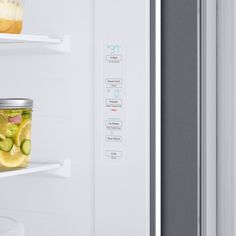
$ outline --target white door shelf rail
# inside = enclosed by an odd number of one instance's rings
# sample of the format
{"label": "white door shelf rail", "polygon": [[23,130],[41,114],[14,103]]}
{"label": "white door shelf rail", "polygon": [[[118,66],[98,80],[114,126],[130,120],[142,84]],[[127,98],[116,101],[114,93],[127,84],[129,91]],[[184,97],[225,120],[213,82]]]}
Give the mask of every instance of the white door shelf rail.
{"label": "white door shelf rail", "polygon": [[0,172],[0,178],[4,178],[9,177],[23,175],[42,173],[44,173],[60,177],[66,178],[70,178],[71,176],[71,162],[68,158],[61,163],[60,162],[52,163],[48,163],[32,162],[29,166],[28,168],[12,170],[10,171],[6,171]]}
{"label": "white door shelf rail", "polygon": [[14,34],[0,34],[0,57],[1,55],[24,54],[31,54],[38,53],[36,54],[45,53],[70,53],[70,35],[65,35],[62,37],[54,37],[38,35],[34,35]]}

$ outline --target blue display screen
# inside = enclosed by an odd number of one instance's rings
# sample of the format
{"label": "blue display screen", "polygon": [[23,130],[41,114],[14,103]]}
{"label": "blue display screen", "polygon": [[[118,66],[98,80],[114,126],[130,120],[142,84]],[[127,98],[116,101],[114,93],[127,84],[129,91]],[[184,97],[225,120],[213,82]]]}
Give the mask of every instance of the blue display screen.
{"label": "blue display screen", "polygon": [[112,54],[119,54],[120,52],[120,50],[121,46],[116,44],[110,44],[106,47],[109,49],[111,55]]}

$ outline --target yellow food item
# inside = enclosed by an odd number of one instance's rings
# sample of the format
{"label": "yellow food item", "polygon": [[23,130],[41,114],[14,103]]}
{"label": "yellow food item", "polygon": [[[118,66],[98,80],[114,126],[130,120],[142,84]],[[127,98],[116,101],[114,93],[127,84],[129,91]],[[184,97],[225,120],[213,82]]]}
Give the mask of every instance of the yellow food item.
{"label": "yellow food item", "polygon": [[25,156],[25,158],[23,162],[21,163],[19,167],[21,168],[25,168],[28,167],[30,161],[30,157],[29,156]]}
{"label": "yellow food item", "polygon": [[16,146],[20,147],[21,144],[23,140],[28,139],[32,138],[31,137],[31,120],[29,119],[24,120],[22,123],[21,123],[17,132],[14,139]]}
{"label": "yellow food item", "polygon": [[15,21],[15,31],[14,29],[15,34],[20,34],[22,31],[23,25],[23,21]]}
{"label": "yellow food item", "polygon": [[0,0],[0,33],[4,33],[17,34],[21,33],[23,24],[23,8],[19,0]]}
{"label": "yellow food item", "polygon": [[5,115],[0,113],[0,133],[2,136],[6,136],[6,132],[8,121],[7,115],[6,117]]}
{"label": "yellow food item", "polygon": [[16,168],[20,166],[21,166],[22,163],[25,162],[26,156],[21,153],[18,148],[14,145],[11,151],[10,152],[6,152],[0,151],[0,169],[9,168]]}
{"label": "yellow food item", "polygon": [[5,171],[12,170],[18,168],[24,168],[28,167],[30,161],[31,147],[31,131],[32,109],[24,108],[20,109],[0,109],[0,172]]}

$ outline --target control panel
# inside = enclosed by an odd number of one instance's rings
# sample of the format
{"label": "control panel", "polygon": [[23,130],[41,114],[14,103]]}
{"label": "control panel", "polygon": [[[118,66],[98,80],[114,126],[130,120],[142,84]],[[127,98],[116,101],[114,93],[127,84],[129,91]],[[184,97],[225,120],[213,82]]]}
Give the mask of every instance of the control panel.
{"label": "control panel", "polygon": [[94,178],[94,231],[97,236],[150,236],[150,145],[150,19],[150,0],[96,0],[94,8],[94,20],[95,24],[94,31],[94,102]]}
{"label": "control panel", "polygon": [[104,47],[103,64],[103,75],[104,81],[103,86],[104,86],[103,90],[104,112],[103,111],[104,117],[103,119],[104,123],[104,133],[103,137],[104,143],[104,153],[105,159],[110,160],[116,161],[123,159],[124,157],[125,131],[125,70],[125,57],[123,45],[119,43],[105,43],[103,47]]}

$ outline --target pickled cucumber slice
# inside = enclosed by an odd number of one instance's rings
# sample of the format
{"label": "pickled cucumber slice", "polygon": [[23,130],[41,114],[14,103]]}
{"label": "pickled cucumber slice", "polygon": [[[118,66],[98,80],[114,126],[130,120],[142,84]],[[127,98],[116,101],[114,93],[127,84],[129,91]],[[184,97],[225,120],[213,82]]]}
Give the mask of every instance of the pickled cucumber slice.
{"label": "pickled cucumber slice", "polygon": [[11,138],[7,138],[3,140],[0,140],[0,150],[5,151],[3,152],[7,152],[11,151],[12,147],[13,147],[13,143],[14,143],[12,139]]}
{"label": "pickled cucumber slice", "polygon": [[14,145],[11,151],[9,152],[0,151],[0,165],[7,168],[16,168],[22,165],[26,158],[26,156],[22,154],[20,150]]}
{"label": "pickled cucumber slice", "polygon": [[24,112],[23,110],[22,116],[23,120],[30,119],[32,118],[32,111],[30,110],[25,110]]}
{"label": "pickled cucumber slice", "polygon": [[27,119],[29,120],[24,120],[19,127],[14,139],[16,146],[20,147],[22,142],[26,139],[30,139],[31,133],[31,120]]}
{"label": "pickled cucumber slice", "polygon": [[31,140],[27,139],[26,139],[22,142],[21,147],[21,149],[22,153],[28,156],[29,154],[30,156],[31,150]]}

